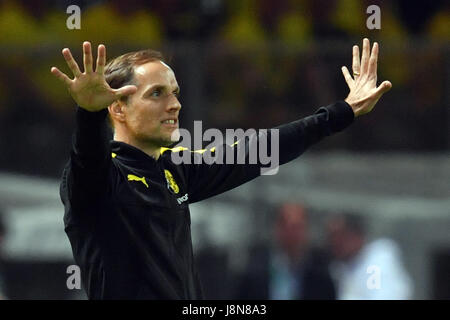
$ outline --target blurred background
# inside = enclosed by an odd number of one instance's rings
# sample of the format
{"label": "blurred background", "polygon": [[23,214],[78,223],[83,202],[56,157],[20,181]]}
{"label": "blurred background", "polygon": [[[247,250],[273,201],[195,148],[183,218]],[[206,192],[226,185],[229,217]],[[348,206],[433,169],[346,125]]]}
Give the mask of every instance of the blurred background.
{"label": "blurred background", "polygon": [[[340,67],[351,67],[351,48],[365,37],[380,44],[379,81],[391,80],[393,88],[369,115],[360,118],[343,132],[324,140],[296,160],[283,166],[276,176],[263,176],[230,192],[191,206],[194,248],[206,299],[266,298],[378,298],[358,293],[357,285],[364,285],[372,273],[365,269],[362,256],[381,266],[381,283],[387,298],[412,299],[450,299],[450,42],[450,7],[447,1],[412,1],[295,0],[129,0],[125,1],[0,1],[0,205],[2,216],[0,227],[0,297],[11,299],[86,299],[84,291],[67,289],[67,267],[74,263],[69,242],[63,230],[63,207],[59,198],[59,178],[69,155],[71,136],[74,125],[74,103],[63,85],[50,75],[50,67],[55,66],[68,73],[60,50],[70,48],[76,60],[81,61],[81,43],[87,39],[95,46],[105,44],[109,58],[134,50],[153,48],[163,52],[174,70],[181,88],[181,126],[191,130],[194,120],[203,120],[203,128],[262,128],[271,127],[310,115],[319,107],[345,98],[348,92]],[[81,10],[81,29],[69,30],[66,26],[67,6],[77,4]],[[366,27],[367,7],[374,4],[381,8],[381,29],[370,30]],[[374,252],[392,252],[378,261]],[[351,271],[356,260],[363,267],[357,272]],[[343,213],[348,219],[346,224],[338,221]],[[315,293],[307,288],[324,288]],[[383,274],[393,278],[384,282]]]}

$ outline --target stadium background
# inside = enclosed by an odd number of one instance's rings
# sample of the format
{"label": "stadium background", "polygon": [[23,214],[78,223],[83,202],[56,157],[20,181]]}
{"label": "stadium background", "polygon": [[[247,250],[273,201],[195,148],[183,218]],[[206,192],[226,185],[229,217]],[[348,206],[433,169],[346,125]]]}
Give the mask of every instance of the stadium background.
{"label": "stadium background", "polygon": [[[74,104],[66,90],[49,72],[51,65],[68,72],[61,54],[61,48],[70,47],[77,61],[81,61],[81,42],[88,39],[95,46],[105,43],[109,59],[127,51],[150,47],[162,50],[169,59],[181,87],[181,126],[191,130],[193,120],[203,120],[203,128],[262,128],[275,126],[310,114],[320,106],[345,98],[348,91],[340,70],[341,65],[351,66],[351,45],[361,44],[363,36],[380,43],[379,80],[390,80],[394,87],[378,104],[372,113],[359,119],[345,131],[322,142],[295,161],[282,167],[278,175],[262,177],[228,193],[191,206],[193,239],[207,298],[233,299],[235,277],[246,263],[251,245],[270,241],[274,210],[280,203],[298,201],[308,209],[311,241],[318,244],[324,243],[323,221],[337,211],[351,209],[368,218],[370,237],[389,236],[398,242],[402,250],[406,267],[413,279],[415,299],[450,298],[450,163],[449,159],[450,85],[450,7],[445,1],[431,1],[413,5],[408,1],[393,2],[344,0],[325,1],[169,0],[147,1],[0,1],[0,202],[7,232],[3,244],[2,273],[9,299],[85,299],[83,292],[66,288],[66,267],[73,263],[69,242],[63,231],[63,209],[58,196],[59,177],[68,155],[74,120]],[[81,7],[81,30],[68,30],[66,7],[75,3]],[[368,30],[366,9],[371,3],[381,7],[381,30]]]}

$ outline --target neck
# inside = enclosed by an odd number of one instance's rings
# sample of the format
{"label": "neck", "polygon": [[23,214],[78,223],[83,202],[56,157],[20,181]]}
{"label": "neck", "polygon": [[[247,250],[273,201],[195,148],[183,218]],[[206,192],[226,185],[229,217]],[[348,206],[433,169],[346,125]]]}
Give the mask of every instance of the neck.
{"label": "neck", "polygon": [[130,138],[129,136],[125,136],[115,132],[114,136],[114,140],[117,141],[126,143],[133,146],[134,147],[139,149],[156,160],[158,160],[158,159],[160,155],[160,146],[157,145],[149,142],[142,142],[135,139]]}

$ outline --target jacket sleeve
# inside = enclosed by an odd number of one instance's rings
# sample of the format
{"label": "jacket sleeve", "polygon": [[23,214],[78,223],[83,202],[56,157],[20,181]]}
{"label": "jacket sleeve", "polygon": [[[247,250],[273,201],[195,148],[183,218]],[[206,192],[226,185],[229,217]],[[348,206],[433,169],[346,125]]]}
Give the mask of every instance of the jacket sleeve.
{"label": "jacket sleeve", "polygon": [[64,170],[60,188],[60,192],[63,203],[70,202],[71,206],[82,208],[92,204],[107,193],[109,187],[108,178],[108,174],[111,163],[111,154],[108,135],[109,132],[106,118],[108,111],[105,109],[98,112],[90,112],[78,107],[76,111],[76,118],[75,131],[72,138],[72,145],[70,159]]}
{"label": "jacket sleeve", "polygon": [[[266,154],[270,155],[269,159],[276,160],[277,164],[282,165],[298,157],[311,146],[326,137],[343,130],[354,121],[354,113],[350,106],[344,101],[339,101],[333,104],[320,108],[312,115],[275,128],[259,132],[249,136],[245,136],[232,146],[224,144],[200,153],[192,152],[191,163],[184,164],[188,187],[189,202],[193,203],[221,193],[236,187],[257,177],[262,174],[267,174],[268,164],[261,159],[259,151],[255,152],[263,143],[266,147]],[[231,162],[225,161],[229,154],[233,155],[233,164],[225,164]],[[204,161],[208,158],[215,161]]]}

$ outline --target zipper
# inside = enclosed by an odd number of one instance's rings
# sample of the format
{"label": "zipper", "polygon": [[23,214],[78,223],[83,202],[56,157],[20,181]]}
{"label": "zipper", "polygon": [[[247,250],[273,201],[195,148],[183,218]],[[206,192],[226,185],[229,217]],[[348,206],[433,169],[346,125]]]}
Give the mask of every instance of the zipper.
{"label": "zipper", "polygon": [[[186,279],[188,279],[183,261],[178,252],[176,248],[175,239],[175,232],[176,222],[172,225],[169,221],[170,250],[170,254],[173,259],[177,264],[174,268],[179,271],[181,275],[182,290],[184,294],[184,299],[189,299],[189,294],[186,282]],[[162,176],[163,180],[166,184],[167,192],[171,193],[169,187],[168,189],[168,184],[164,170],[161,164],[161,162],[157,161],[157,165]]]}

